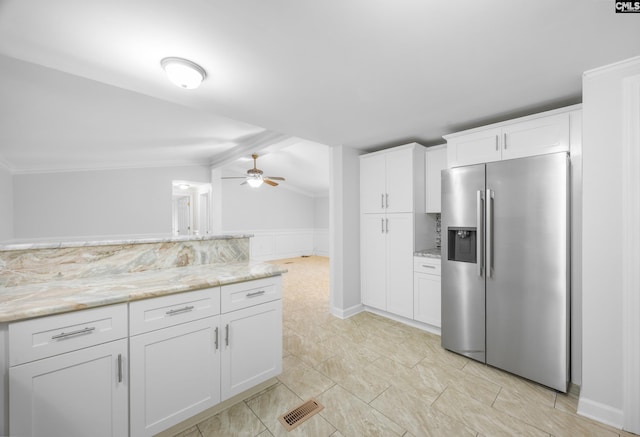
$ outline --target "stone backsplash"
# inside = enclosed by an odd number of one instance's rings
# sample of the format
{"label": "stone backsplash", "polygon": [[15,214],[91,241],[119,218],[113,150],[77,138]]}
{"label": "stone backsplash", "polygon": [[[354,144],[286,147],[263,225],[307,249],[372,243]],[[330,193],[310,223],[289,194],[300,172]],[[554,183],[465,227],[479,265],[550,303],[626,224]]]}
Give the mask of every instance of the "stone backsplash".
{"label": "stone backsplash", "polygon": [[189,240],[166,240],[151,242],[101,242],[94,245],[88,243],[57,247],[15,248],[0,250],[0,287],[10,287],[22,285],[44,283],[61,280],[69,280],[147,271],[179,267],[249,261],[250,253],[249,236],[244,235],[239,237],[229,236],[214,237]]}

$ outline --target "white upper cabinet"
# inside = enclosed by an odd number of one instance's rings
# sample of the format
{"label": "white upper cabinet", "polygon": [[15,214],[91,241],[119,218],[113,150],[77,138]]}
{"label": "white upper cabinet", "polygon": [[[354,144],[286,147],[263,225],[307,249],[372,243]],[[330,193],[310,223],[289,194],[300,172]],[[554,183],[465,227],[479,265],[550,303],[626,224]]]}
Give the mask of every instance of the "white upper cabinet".
{"label": "white upper cabinet", "polygon": [[445,136],[447,140],[448,162],[449,167],[454,167],[468,165],[485,162],[501,161],[501,150],[500,146],[501,128],[490,128],[452,138]]}
{"label": "white upper cabinet", "polygon": [[556,110],[499,123],[453,134],[443,137],[447,140],[448,160],[448,167],[455,167],[480,163],[511,159],[570,150],[570,113],[581,111],[578,105]]}
{"label": "white upper cabinet", "polygon": [[502,127],[502,159],[510,159],[543,154],[565,151],[569,151],[569,134],[570,128],[569,117],[569,113],[554,115]]}
{"label": "white upper cabinet", "polygon": [[360,168],[361,206],[361,213],[389,213],[414,212],[414,155],[417,150],[422,150],[422,145],[414,144],[394,148],[362,156]]}
{"label": "white upper cabinet", "polygon": [[425,186],[426,200],[426,204],[425,213],[441,213],[441,171],[447,168],[447,152],[446,145],[430,147],[426,150],[425,155],[426,187]]}

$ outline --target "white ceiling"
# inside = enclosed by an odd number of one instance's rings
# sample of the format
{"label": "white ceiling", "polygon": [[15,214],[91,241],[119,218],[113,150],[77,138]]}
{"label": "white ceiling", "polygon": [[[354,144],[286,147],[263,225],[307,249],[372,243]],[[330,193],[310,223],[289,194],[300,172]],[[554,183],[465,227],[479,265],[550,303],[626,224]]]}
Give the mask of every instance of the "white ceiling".
{"label": "white ceiling", "polygon": [[[272,162],[264,155],[258,166],[270,174],[277,173],[293,180],[317,167],[319,144],[372,150],[414,141],[429,145],[441,143],[441,135],[478,125],[581,101],[581,72],[640,54],[640,24],[636,14],[615,14],[613,0],[462,0],[457,2],[428,0],[135,0],[0,0],[0,159],[14,172],[204,162],[222,164],[275,145]],[[185,57],[203,66],[209,75],[199,90],[182,90],[169,83],[160,67],[160,59],[170,56]],[[328,158],[322,172],[322,184],[328,185]],[[274,159],[289,149],[291,157]],[[319,187],[300,187],[314,193]]]}

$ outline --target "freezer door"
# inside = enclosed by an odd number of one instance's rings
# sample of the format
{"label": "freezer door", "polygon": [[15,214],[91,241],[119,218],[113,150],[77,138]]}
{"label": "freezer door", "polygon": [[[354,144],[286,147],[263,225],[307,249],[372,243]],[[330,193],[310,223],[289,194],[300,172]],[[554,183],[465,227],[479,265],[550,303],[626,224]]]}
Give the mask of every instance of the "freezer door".
{"label": "freezer door", "polygon": [[485,196],[489,197],[487,220],[487,255],[488,267],[486,295],[487,363],[563,392],[567,391],[568,373],[569,269],[568,158],[565,152],[487,164],[487,189]]}
{"label": "freezer door", "polygon": [[[442,175],[442,259],[441,275],[442,285],[441,292],[442,312],[441,341],[444,348],[483,362],[485,361],[485,281],[482,256],[473,256],[469,249],[474,247],[481,252],[484,242],[482,225],[485,183],[485,164],[443,170]],[[458,242],[457,253],[454,246],[448,242],[450,234],[454,243]]]}

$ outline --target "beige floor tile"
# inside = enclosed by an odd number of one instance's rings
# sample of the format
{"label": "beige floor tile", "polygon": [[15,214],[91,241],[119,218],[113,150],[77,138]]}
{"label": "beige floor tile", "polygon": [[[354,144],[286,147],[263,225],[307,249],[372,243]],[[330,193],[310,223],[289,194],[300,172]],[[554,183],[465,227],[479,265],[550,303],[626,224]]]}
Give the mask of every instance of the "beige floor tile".
{"label": "beige floor tile", "polygon": [[486,379],[505,388],[507,388],[520,394],[523,399],[528,399],[532,402],[549,407],[555,406],[556,392],[550,389],[516,376],[509,373],[478,362],[470,360],[463,369],[466,372]]}
{"label": "beige floor tile", "polygon": [[517,392],[508,387],[504,387],[500,393],[494,404],[494,408],[502,411],[521,421],[537,427],[557,437],[580,436],[591,436],[614,437],[619,433],[610,431],[585,418],[554,408],[541,405]]}
{"label": "beige floor tile", "polygon": [[[283,359],[283,368],[285,369],[282,374],[277,378],[297,395],[304,400],[315,396],[325,391],[336,383],[317,370],[313,369],[296,357],[287,357],[287,365]],[[288,364],[295,360],[297,365]]]}
{"label": "beige floor tile", "polygon": [[443,365],[440,363],[430,363],[423,360],[413,368],[419,376],[420,380],[430,384],[435,389],[442,391],[447,387],[451,387],[491,407],[502,387],[485,379],[465,372],[455,367]]}
{"label": "beige floor tile", "polygon": [[320,371],[351,393],[363,401],[368,403],[389,387],[389,383],[379,379],[375,373],[368,371],[366,367],[363,367],[359,361],[346,358],[339,356],[335,356],[315,367]]}
{"label": "beige floor tile", "polygon": [[257,437],[273,437],[273,434],[267,429],[265,429],[265,430],[256,436]]}
{"label": "beige floor tile", "polygon": [[313,367],[333,356],[334,352],[322,346],[320,343],[312,341],[298,334],[283,337],[283,347],[288,353],[296,356],[308,364]]}
{"label": "beige floor tile", "polygon": [[323,341],[321,345],[328,349],[335,352],[337,357],[338,356],[361,363],[361,365],[365,366],[381,357],[379,354],[367,348],[362,345],[348,340],[343,337],[337,336],[333,336]]}
{"label": "beige floor tile", "polygon": [[277,418],[302,403],[302,399],[295,395],[292,391],[282,384],[279,384],[246,402],[249,407],[267,427],[272,434],[277,437],[292,436],[302,437],[311,436],[331,436],[336,429],[330,424],[319,414],[313,416],[293,430],[288,433]]}
{"label": "beige floor tile", "polygon": [[198,427],[203,437],[243,436],[252,437],[257,435],[266,429],[264,425],[252,411],[247,406],[244,402],[241,402],[198,424]]}
{"label": "beige floor tile", "polygon": [[444,388],[437,382],[431,381],[428,379],[423,379],[421,374],[415,369],[407,367],[395,361],[388,358],[380,358],[370,365],[367,369],[381,379],[386,381],[391,385],[399,389],[404,390],[422,398],[427,399],[431,403],[437,398]]}
{"label": "beige floor tile", "polygon": [[578,401],[578,397],[568,394],[557,393],[556,397],[555,408],[563,411],[575,414],[577,411]]}
{"label": "beige floor tile", "polygon": [[433,407],[441,412],[450,416],[463,423],[468,427],[475,430],[484,435],[491,436],[549,436],[549,433],[544,432],[513,417],[508,414],[486,405],[474,399],[451,388],[447,388],[433,404]]}
{"label": "beige floor tile", "polygon": [[180,433],[175,435],[174,437],[202,437],[202,436],[197,426],[194,426]]}
{"label": "beige floor tile", "polygon": [[431,363],[463,369],[470,359],[446,350],[441,346],[439,342],[427,341],[423,343],[423,347],[427,348],[424,359],[422,361],[426,363]]}
{"label": "beige floor tile", "polygon": [[345,436],[400,436],[404,434],[405,430],[370,406],[351,394],[340,386],[336,385],[316,399],[325,407],[319,414],[323,416]]}
{"label": "beige floor tile", "polygon": [[391,387],[369,404],[387,417],[391,418],[398,424],[417,436],[475,436],[476,432],[467,428],[464,424],[430,407],[431,400],[418,397],[413,394],[395,387]]}

